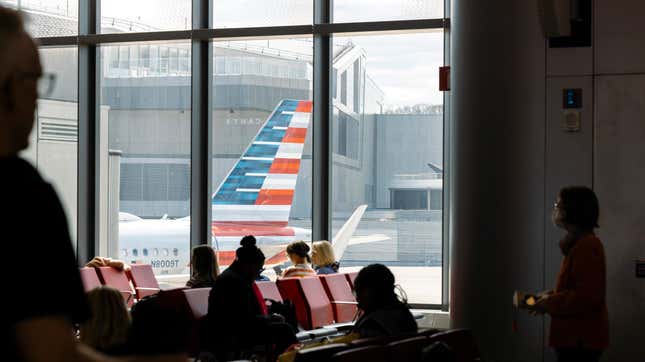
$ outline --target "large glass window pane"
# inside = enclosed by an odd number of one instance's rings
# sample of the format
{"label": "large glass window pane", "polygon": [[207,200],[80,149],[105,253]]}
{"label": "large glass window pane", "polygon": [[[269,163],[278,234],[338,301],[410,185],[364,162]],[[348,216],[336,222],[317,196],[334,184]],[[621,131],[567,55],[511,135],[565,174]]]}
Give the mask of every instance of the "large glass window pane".
{"label": "large glass window pane", "polygon": [[[214,42],[214,57],[213,162],[212,197],[214,247],[225,254],[236,249],[242,236],[249,234],[255,235],[270,264],[278,263],[272,257],[281,252],[291,240],[311,240],[311,147],[312,39],[272,39],[266,40],[227,42]],[[220,258],[226,266],[232,258]]]}
{"label": "large glass window pane", "polygon": [[60,199],[68,219],[72,238],[76,241],[77,209],[77,148],[78,144],[77,69],[77,48],[43,48],[39,51],[44,73],[54,75],[48,94],[44,94],[39,98],[36,113],[35,125],[30,138],[30,145],[21,155],[34,164],[46,180],[52,184]]}
{"label": "large glass window pane", "polygon": [[312,23],[313,15],[313,0],[215,0],[213,3],[213,27],[218,28],[253,27],[294,25],[304,25]]}
{"label": "large glass window pane", "polygon": [[[106,181],[102,184],[101,199],[106,201],[105,214],[100,226],[107,231],[100,244],[100,254],[119,258],[131,263],[150,263],[156,274],[170,274],[174,276],[168,282],[186,283],[190,257],[190,168],[191,74],[189,62],[180,69],[177,65],[179,55],[190,57],[190,42],[175,42],[171,43],[127,43],[101,46],[100,104],[101,122],[101,179]],[[146,59],[139,62],[133,60],[133,53]],[[161,64],[161,72],[153,64]],[[117,62],[109,57],[120,56]],[[175,59],[169,63],[170,53]],[[122,60],[129,55],[130,61]]]}
{"label": "large glass window pane", "polygon": [[28,31],[33,37],[69,36],[78,34],[78,0],[0,0],[0,5],[15,9],[19,9],[25,14],[26,26]]}
{"label": "large glass window pane", "polygon": [[408,20],[430,18],[442,18],[444,15],[444,0],[381,0],[377,1],[365,0],[344,0],[342,1],[333,1],[333,22],[355,22],[376,21],[399,20]]}
{"label": "large glass window pane", "polygon": [[340,98],[334,99],[332,131],[333,144],[332,195],[332,227],[334,235],[361,204],[368,206],[345,252],[341,257],[341,269],[354,270],[371,263],[382,263],[390,267],[412,303],[441,304],[442,227],[443,111],[443,95],[438,90],[438,69],[443,63],[443,32],[413,34],[379,35],[352,37],[334,37],[334,75],[341,78],[331,82],[340,86]]}
{"label": "large glass window pane", "polygon": [[191,28],[191,0],[186,0],[105,0],[100,2],[101,6],[101,20],[100,33],[146,32],[169,30],[185,30]]}

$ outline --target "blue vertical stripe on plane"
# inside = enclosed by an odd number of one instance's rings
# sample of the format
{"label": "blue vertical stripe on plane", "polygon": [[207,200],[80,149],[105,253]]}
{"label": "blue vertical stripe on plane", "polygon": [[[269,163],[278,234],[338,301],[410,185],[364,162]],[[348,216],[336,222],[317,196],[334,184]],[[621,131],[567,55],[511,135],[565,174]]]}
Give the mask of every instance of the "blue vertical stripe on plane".
{"label": "blue vertical stripe on plane", "polygon": [[231,174],[239,175],[243,175],[247,173],[268,173],[272,165],[273,161],[265,160],[239,160]]}
{"label": "blue vertical stripe on plane", "polygon": [[281,142],[286,132],[285,130],[276,130],[272,129],[264,128],[259,134],[256,140],[258,141],[273,142]]}
{"label": "blue vertical stripe on plane", "polygon": [[212,203],[214,205],[254,205],[257,198],[258,194],[257,192],[242,192],[227,191],[223,192],[220,192],[213,198]]}
{"label": "blue vertical stripe on plane", "polygon": [[280,146],[276,145],[253,144],[247,151],[244,155],[246,157],[274,157],[277,153],[279,147]]}
{"label": "blue vertical stripe on plane", "polygon": [[298,101],[288,100],[284,100],[276,109],[276,113],[282,112],[285,111],[295,111],[297,107],[298,103]]}
{"label": "blue vertical stripe on plane", "polygon": [[267,123],[266,128],[281,127],[288,127],[291,121],[292,115],[290,114],[280,114],[276,113]]}

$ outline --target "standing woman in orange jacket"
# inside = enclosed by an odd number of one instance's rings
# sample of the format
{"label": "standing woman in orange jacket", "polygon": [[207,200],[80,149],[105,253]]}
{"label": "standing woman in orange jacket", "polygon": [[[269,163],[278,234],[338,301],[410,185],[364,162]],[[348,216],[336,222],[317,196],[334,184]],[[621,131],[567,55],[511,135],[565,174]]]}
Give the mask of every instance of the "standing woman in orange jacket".
{"label": "standing woman in orange jacket", "polygon": [[563,188],[554,207],[553,220],[557,226],[566,230],[566,235],[560,242],[560,248],[564,256],[557,278],[557,284],[554,290],[542,293],[535,306],[529,309],[539,313],[548,313],[551,317],[549,344],[556,351],[558,362],[575,361],[599,361],[601,354],[608,346],[608,314],[606,302],[606,270],[604,249],[602,243],[594,233],[594,228],[598,227],[598,219],[599,209],[597,197],[592,190],[586,187],[575,186]]}

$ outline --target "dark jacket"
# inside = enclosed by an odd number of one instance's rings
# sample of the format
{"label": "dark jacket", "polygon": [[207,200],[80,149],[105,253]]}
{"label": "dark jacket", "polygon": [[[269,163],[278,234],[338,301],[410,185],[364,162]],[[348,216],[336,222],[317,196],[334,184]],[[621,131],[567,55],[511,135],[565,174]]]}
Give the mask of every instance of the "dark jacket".
{"label": "dark jacket", "polygon": [[239,270],[238,266],[235,261],[231,266],[224,271],[216,280],[210,292],[207,320],[209,333],[213,342],[219,346],[223,346],[235,348],[254,342],[248,333],[262,328],[267,322],[252,286],[253,281],[245,277]]}
{"label": "dark jacket", "polygon": [[549,345],[556,348],[574,348],[581,347],[587,349],[601,350],[607,348],[609,343],[608,320],[608,314],[606,302],[606,272],[604,248],[600,240],[593,234],[588,234],[575,241],[564,258],[557,279],[557,286],[552,295],[547,299],[546,304],[547,311],[552,317],[550,329]]}
{"label": "dark jacket", "polygon": [[359,334],[363,338],[367,338],[385,336],[396,336],[417,333],[417,323],[406,305],[402,303],[397,303],[390,306],[380,308],[365,314],[359,318],[354,327],[353,331]]}

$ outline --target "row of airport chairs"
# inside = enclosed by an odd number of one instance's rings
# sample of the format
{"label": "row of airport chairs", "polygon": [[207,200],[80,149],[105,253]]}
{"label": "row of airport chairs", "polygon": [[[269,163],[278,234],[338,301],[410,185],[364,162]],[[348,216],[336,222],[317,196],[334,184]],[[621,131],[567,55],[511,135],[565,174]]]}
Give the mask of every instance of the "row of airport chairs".
{"label": "row of airport chairs", "polygon": [[320,275],[313,277],[280,279],[275,282],[256,282],[264,298],[281,302],[286,299],[291,300],[295,306],[297,319],[301,327],[306,330],[311,330],[337,324],[351,323],[356,317],[358,309],[356,300],[353,293],[353,283],[357,273],[341,273],[337,274]]}
{"label": "row of airport chairs", "polygon": [[[281,279],[276,282],[256,282],[264,298],[282,302],[287,298],[295,304],[297,320],[304,330],[311,330],[335,324],[352,322],[355,318],[357,313],[357,305],[353,292],[353,285],[357,272],[322,275],[314,277]],[[129,271],[124,271],[109,267],[86,267],[79,269],[85,292],[102,285],[112,286],[120,291],[129,307],[133,305],[135,301],[149,295],[158,293],[160,289],[152,268],[149,264],[132,264]],[[208,304],[208,290],[189,292],[189,297],[196,308],[206,312]]]}
{"label": "row of airport chairs", "polygon": [[[299,333],[299,340],[313,339],[336,333],[343,323],[350,325],[355,318],[357,310],[356,300],[352,291],[356,273],[315,276],[314,277],[281,279],[276,282],[256,282],[263,298],[278,301],[291,300],[295,303],[298,322],[305,331]],[[457,351],[457,362],[476,361],[479,353],[469,330],[455,330],[442,333],[435,331],[426,331],[406,339],[387,337],[357,340],[349,344],[334,344],[299,352],[296,361],[305,362],[329,360],[338,361],[370,360],[377,361],[418,360],[421,348],[436,341],[444,342]],[[121,291],[130,307],[134,298],[139,299],[152,294],[159,293],[159,286],[150,265],[134,264],[129,272],[119,271],[111,267],[81,268],[81,275],[86,292],[101,285],[110,285]],[[179,288],[160,292],[161,299],[175,314],[182,310],[193,326],[189,334],[195,336],[201,320],[207,315],[210,288]],[[199,346],[190,342],[189,353],[194,354],[199,353]],[[189,341],[196,341],[193,337]]]}
{"label": "row of airport chairs", "polygon": [[158,293],[160,289],[152,268],[150,264],[132,264],[130,270],[126,271],[120,270],[110,267],[88,267],[80,268],[79,272],[86,292],[102,285],[112,286],[121,292],[127,305],[130,307],[134,304],[135,300],[139,300],[146,296]]}
{"label": "row of airport chairs", "polygon": [[412,362],[423,361],[423,350],[436,342],[443,342],[455,356],[454,362],[471,362],[480,361],[479,351],[472,334],[470,330],[464,329],[458,329],[441,332],[434,330],[427,330],[411,336],[385,337],[368,338],[355,340],[350,343],[343,343],[329,344],[298,351],[295,358],[295,362],[316,362],[321,361],[344,362],[362,362],[366,361],[377,362],[388,362],[407,361]]}

